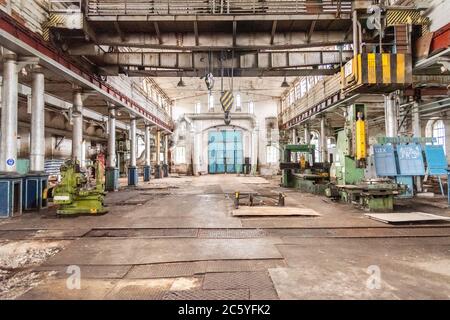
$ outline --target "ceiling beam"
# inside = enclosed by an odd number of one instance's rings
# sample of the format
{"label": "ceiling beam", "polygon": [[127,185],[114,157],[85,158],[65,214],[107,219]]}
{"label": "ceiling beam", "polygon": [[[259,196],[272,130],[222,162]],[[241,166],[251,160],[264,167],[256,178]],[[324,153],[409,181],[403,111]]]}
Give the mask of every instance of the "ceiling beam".
{"label": "ceiling beam", "polygon": [[233,21],[233,47],[236,47],[237,41],[237,21]]}
{"label": "ceiling beam", "polygon": [[311,23],[307,37],[307,43],[310,43],[311,41],[312,34],[313,34],[315,29],[316,23],[316,21],[312,21]]}
{"label": "ceiling beam", "polygon": [[274,20],[272,24],[271,37],[270,44],[273,45],[274,43],[275,36],[277,25],[277,20]]}
{"label": "ceiling beam", "polygon": [[195,40],[196,46],[199,46],[199,37],[198,26],[198,22],[196,21],[194,21],[194,28]]}
{"label": "ceiling beam", "polygon": [[[335,75],[340,69],[285,69],[269,70],[265,68],[256,68],[254,69],[234,69],[234,77],[281,77],[318,76],[320,75],[325,76]],[[127,76],[132,77],[179,77],[181,71],[173,70],[124,70]],[[204,69],[195,69],[193,70],[182,70],[183,77],[189,78],[190,77],[204,77]],[[220,70],[214,69],[212,73],[217,78],[221,76]],[[231,69],[227,71],[231,74]],[[111,73],[113,73],[109,70],[107,71]]]}
{"label": "ceiling beam", "polygon": [[118,22],[116,20],[114,23],[114,26],[118,35],[122,41],[124,41],[125,37],[122,31]]}
{"label": "ceiling beam", "polygon": [[[344,62],[351,59],[353,55],[352,50],[329,50],[321,51],[317,50],[301,51],[289,51],[280,51],[241,53],[225,56],[226,65],[239,69],[263,68],[268,69],[296,68],[315,67],[323,65],[334,65],[341,64],[341,57]],[[101,67],[106,66],[132,67],[166,69],[176,69],[180,71],[186,69],[208,68],[210,64],[217,66],[221,66],[221,53],[197,52],[123,52],[105,53],[98,55],[89,57],[97,65]]]}
{"label": "ceiling beam", "polygon": [[88,21],[105,22],[105,23],[116,20],[120,22],[151,22],[155,21],[160,22],[186,22],[198,20],[200,22],[208,22],[245,21],[271,21],[275,20],[308,21],[318,20],[322,21],[347,20],[351,20],[351,12],[344,12],[338,17],[336,17],[336,13],[328,13],[310,14],[294,13],[290,9],[287,13],[278,12],[275,14],[260,14],[218,15],[217,14],[211,15],[206,14],[198,15],[193,14],[181,15],[162,15],[150,15],[146,14],[138,15],[127,14],[113,15],[88,15]]}
{"label": "ceiling beam", "polygon": [[[176,35],[172,32],[166,32],[162,33],[158,26],[157,34],[145,33],[126,33],[125,39],[115,33],[109,33],[99,32],[96,36],[96,43],[100,45],[118,47],[129,47],[153,49],[203,51],[219,51],[231,49],[238,51],[271,49],[276,50],[319,47],[339,45],[352,42],[351,35],[345,38],[345,32],[339,31],[320,31],[314,28],[314,32],[302,31],[288,33],[284,33],[279,30],[279,26],[273,26],[274,33],[266,32],[243,32],[237,28],[237,21],[231,31],[227,33],[217,33],[205,32],[199,33],[199,29],[189,32],[182,33],[183,41],[182,45],[178,44]],[[88,46],[90,43],[81,43],[67,36],[65,39],[70,50],[75,46]],[[364,41],[368,41],[365,37]]]}
{"label": "ceiling beam", "polygon": [[155,31],[158,41],[160,45],[163,43],[161,34],[158,22],[156,21],[154,21],[154,25]]}

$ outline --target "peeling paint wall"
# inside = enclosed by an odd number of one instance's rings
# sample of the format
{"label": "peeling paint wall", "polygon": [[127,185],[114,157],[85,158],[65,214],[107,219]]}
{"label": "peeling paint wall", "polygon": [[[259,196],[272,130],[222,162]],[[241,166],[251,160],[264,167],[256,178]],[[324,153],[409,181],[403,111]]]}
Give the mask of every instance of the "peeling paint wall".
{"label": "peeling paint wall", "polygon": [[27,27],[32,31],[37,33],[41,35],[43,34],[43,23],[47,22],[49,15],[48,9],[49,7],[49,0],[0,0],[0,9],[6,12],[12,16],[18,21]]}

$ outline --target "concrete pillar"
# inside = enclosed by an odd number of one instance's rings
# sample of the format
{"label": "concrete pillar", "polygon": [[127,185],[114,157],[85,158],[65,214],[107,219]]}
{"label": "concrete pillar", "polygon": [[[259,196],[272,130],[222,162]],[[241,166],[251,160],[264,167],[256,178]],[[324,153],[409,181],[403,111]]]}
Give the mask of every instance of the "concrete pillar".
{"label": "concrete pillar", "polygon": [[108,152],[107,167],[113,168],[116,167],[116,112],[115,108],[111,107],[113,108],[109,108],[108,121],[108,127],[109,131],[108,138]]}
{"label": "concrete pillar", "polygon": [[[412,122],[413,136],[418,138],[422,137],[420,118],[419,104],[418,102],[414,102],[412,112]],[[424,191],[423,190],[422,185],[422,177],[418,176],[415,179],[417,191],[420,192]]]}
{"label": "concrete pillar", "polygon": [[85,163],[81,161],[84,159],[82,146],[83,140],[83,99],[81,91],[78,90],[74,92],[73,104],[72,119],[73,124],[72,133],[72,159],[80,162],[80,166],[84,167]]}
{"label": "concrete pillar", "polygon": [[158,128],[157,130],[156,137],[156,159],[155,174],[155,178],[158,179],[162,177],[161,171],[162,171],[161,163],[161,159],[160,155],[161,151],[161,132]]}
{"label": "concrete pillar", "polygon": [[161,163],[160,155],[161,153],[161,131],[157,130],[156,141],[156,161],[157,165],[160,165]]}
{"label": "concrete pillar", "polygon": [[396,137],[397,135],[397,107],[395,99],[395,94],[391,94],[389,95],[385,95],[384,98],[385,116],[385,120],[386,136],[389,137]]}
{"label": "concrete pillar", "polygon": [[151,127],[150,125],[146,125],[145,128],[145,164],[146,166],[150,166],[151,164],[151,133],[150,131]]}
{"label": "concrete pillar", "polygon": [[108,111],[109,111],[108,118],[108,127],[109,131],[108,138],[108,152],[106,170],[106,180],[105,187],[107,191],[117,191],[119,188],[118,180],[119,176],[119,169],[117,168],[116,147],[116,111],[114,107],[110,107]]}
{"label": "concrete pillar", "polygon": [[304,134],[305,144],[310,144],[311,136],[310,138],[310,133],[309,124],[305,123],[304,128]]}
{"label": "concrete pillar", "polygon": [[2,97],[1,120],[1,131],[0,154],[0,172],[8,174],[16,174],[17,152],[17,138],[18,116],[18,68],[16,55],[6,51],[5,54],[3,64],[3,78]]}
{"label": "concrete pillar", "polygon": [[201,161],[201,149],[202,151],[201,144],[201,139],[202,135],[201,132],[195,132],[193,136],[193,174],[197,176],[198,174],[199,176]]}
{"label": "concrete pillar", "polygon": [[[18,116],[18,66],[16,54],[4,49],[3,56],[3,80],[1,106],[1,130],[0,153],[0,184],[2,187],[0,194],[0,218],[7,218],[22,214],[22,190],[23,180],[17,173],[16,165],[17,161],[17,138]],[[19,201],[14,200],[19,199]]]}
{"label": "concrete pillar", "polygon": [[30,150],[30,172],[24,177],[23,184],[24,193],[23,200],[23,209],[27,211],[32,210],[39,210],[47,207],[47,200],[43,196],[43,190],[47,188],[48,182],[48,176],[45,172],[45,108],[44,110],[45,102],[44,98],[45,90],[45,77],[41,70],[37,67],[32,75],[31,115]]}
{"label": "concrete pillar", "polygon": [[151,133],[150,131],[151,127],[149,124],[145,124],[145,155],[144,176],[144,181],[146,182],[150,181],[151,171]]}
{"label": "concrete pillar", "polygon": [[354,58],[359,53],[359,49],[358,22],[358,15],[356,10],[353,10],[352,15],[352,21],[353,25],[352,29],[353,33],[353,48]]}
{"label": "concrete pillar", "polygon": [[258,154],[259,130],[258,128],[254,128],[252,132],[252,143],[251,162],[251,171],[254,176],[257,172]]}
{"label": "concrete pillar", "polygon": [[419,104],[418,102],[414,102],[412,112],[412,122],[413,136],[416,137],[422,137],[421,129],[420,116]]}
{"label": "concrete pillar", "polygon": [[292,143],[295,144],[297,143],[297,133],[296,128],[293,128],[292,131]]}
{"label": "concrete pillar", "polygon": [[136,118],[131,118],[130,123],[129,135],[130,137],[130,166],[135,167],[136,167],[137,144],[136,128],[137,122]]}
{"label": "concrete pillar", "polygon": [[32,85],[32,96],[31,131],[30,154],[30,172],[44,172],[45,150],[45,124],[44,93],[45,81],[44,74],[40,72],[34,72],[32,78],[33,78]]}
{"label": "concrete pillar", "polygon": [[165,164],[169,164],[169,135],[165,135],[164,138],[164,162]]}
{"label": "concrete pillar", "polygon": [[130,128],[129,132],[130,142],[130,164],[128,168],[128,185],[131,186],[136,186],[138,183],[138,175],[136,163],[137,163],[136,157],[137,153],[137,140],[136,131],[137,119],[133,116],[130,121]]}
{"label": "concrete pillar", "polygon": [[326,163],[324,162],[328,162],[328,147],[327,143],[326,124],[326,118],[324,117],[322,117],[320,122],[320,126],[321,132],[320,131],[321,146],[321,162]]}
{"label": "concrete pillar", "polygon": [[168,177],[169,169],[169,135],[166,134],[164,137],[164,156],[163,173],[164,177]]}

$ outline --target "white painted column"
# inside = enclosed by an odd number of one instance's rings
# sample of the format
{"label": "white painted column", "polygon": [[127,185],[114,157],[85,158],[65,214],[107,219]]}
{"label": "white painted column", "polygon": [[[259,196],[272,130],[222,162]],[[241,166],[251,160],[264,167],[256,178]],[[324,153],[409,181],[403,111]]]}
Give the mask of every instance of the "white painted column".
{"label": "white painted column", "polygon": [[193,171],[194,175],[198,175],[200,170],[201,162],[201,154],[202,150],[201,145],[201,139],[202,135],[201,132],[196,132],[194,133],[193,146]]}
{"label": "white painted column", "polygon": [[413,136],[416,137],[422,137],[421,129],[420,118],[419,104],[418,102],[414,102],[412,112],[412,122]]}
{"label": "white painted column", "polygon": [[326,118],[323,116],[321,119],[320,123],[321,133],[320,131],[321,145],[321,162],[326,163],[324,162],[328,162],[328,147],[327,143],[326,124]]}
{"label": "white painted column", "polygon": [[151,164],[151,135],[150,131],[151,127],[149,124],[146,124],[145,127],[145,166],[150,166]]}
{"label": "white painted column", "polygon": [[30,172],[44,172],[45,156],[45,108],[44,110],[45,103],[44,99],[45,79],[43,72],[35,71],[32,76],[32,91],[31,102],[32,106],[31,117],[30,162]]}
{"label": "white painted column", "polygon": [[108,152],[107,167],[111,168],[115,168],[116,166],[116,111],[114,107],[109,108],[108,126],[109,130],[108,141]]}
{"label": "white painted column", "polygon": [[[412,112],[412,122],[413,136],[416,137],[422,137],[420,118],[419,104],[418,102],[414,102]],[[415,179],[417,191],[420,192],[424,191],[423,190],[422,185],[422,178],[418,175]]]}
{"label": "white painted column", "polygon": [[0,172],[11,173],[16,173],[17,153],[17,138],[18,116],[18,71],[17,58],[15,54],[5,50],[3,60],[3,76],[2,97],[1,120],[1,131],[0,154]]}
{"label": "white painted column", "polygon": [[82,116],[83,108],[83,99],[81,91],[75,91],[74,94],[73,104],[72,119],[73,124],[72,133],[72,159],[80,161],[80,166],[84,167],[83,158],[84,158],[82,145],[83,141],[83,114]]}
{"label": "white painted column", "polygon": [[353,10],[352,13],[352,19],[353,43],[353,48],[354,58],[359,52],[359,42],[358,23],[358,14],[356,10]]}
{"label": "white painted column", "polygon": [[297,143],[297,131],[295,127],[292,129],[292,143],[295,144]]}
{"label": "white painted column", "polygon": [[259,130],[256,126],[252,131],[252,149],[251,158],[252,174],[256,174],[257,170],[258,156],[258,152]]}
{"label": "white painted column", "polygon": [[156,164],[159,165],[161,164],[160,153],[161,155],[161,132],[158,128],[157,130],[156,141]]}
{"label": "white painted column", "polygon": [[164,137],[164,163],[168,165],[169,163],[169,135],[166,134]]}
{"label": "white painted column", "polygon": [[137,119],[133,117],[130,121],[130,128],[129,132],[130,138],[130,167],[136,167],[137,144],[136,127]]}
{"label": "white painted column", "polygon": [[310,139],[311,141],[310,135],[309,124],[305,123],[304,126],[304,134],[305,144],[310,144]]}
{"label": "white painted column", "polygon": [[385,95],[384,98],[385,116],[385,120],[386,136],[389,137],[396,137],[397,135],[397,111],[395,98],[395,94],[391,94],[389,95]]}

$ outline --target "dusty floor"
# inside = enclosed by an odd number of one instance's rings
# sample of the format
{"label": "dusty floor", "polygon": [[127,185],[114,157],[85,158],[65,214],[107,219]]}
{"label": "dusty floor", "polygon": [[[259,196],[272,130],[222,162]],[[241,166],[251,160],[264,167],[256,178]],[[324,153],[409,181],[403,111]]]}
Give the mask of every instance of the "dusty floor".
{"label": "dusty floor", "polygon": [[[450,223],[441,223],[392,226],[366,218],[361,210],[348,205],[335,203],[326,198],[277,187],[278,180],[230,175],[196,177],[175,177],[143,183],[136,189],[126,189],[106,196],[110,211],[107,215],[95,217],[56,218],[54,208],[39,214],[34,213],[10,220],[0,221],[0,299],[318,299],[450,299]],[[236,192],[256,191],[266,193],[285,191],[287,206],[312,209],[320,213],[319,217],[232,217],[233,204],[229,194]],[[450,212],[438,201],[415,203],[400,200],[396,210],[404,212],[419,211],[450,216]]]}

